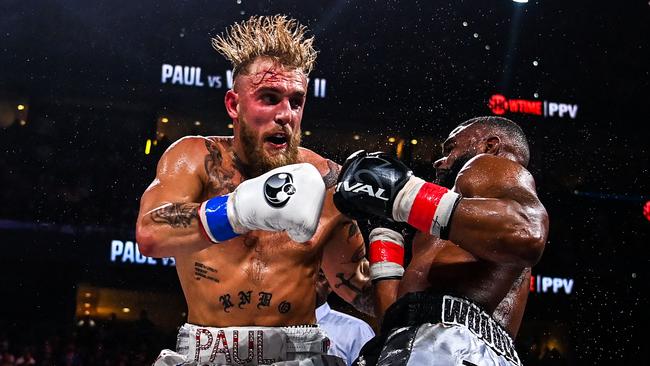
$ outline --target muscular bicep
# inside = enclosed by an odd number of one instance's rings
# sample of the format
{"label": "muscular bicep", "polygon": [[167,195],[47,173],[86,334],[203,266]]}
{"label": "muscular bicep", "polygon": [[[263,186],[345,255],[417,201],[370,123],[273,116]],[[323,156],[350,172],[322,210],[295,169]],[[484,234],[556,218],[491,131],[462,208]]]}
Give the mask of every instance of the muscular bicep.
{"label": "muscular bicep", "polygon": [[136,225],[136,237],[141,253],[149,256],[158,257],[176,256],[205,248],[209,243],[201,234],[198,223],[198,209],[202,193],[203,183],[202,162],[207,154],[204,139],[195,137],[180,140],[169,148],[163,155],[159,162],[155,179],[143,194],[140,204],[140,210]]}
{"label": "muscular bicep", "polygon": [[198,203],[202,192],[202,187],[201,156],[196,156],[197,149],[192,146],[180,145],[172,147],[162,156],[158,164],[155,179],[145,191],[141,199],[140,214],[142,218],[160,219],[159,215],[150,216],[153,211],[163,206],[182,209],[192,203]]}
{"label": "muscular bicep", "polygon": [[460,174],[456,182],[455,190],[462,194],[463,198],[457,206],[451,221],[450,239],[464,249],[481,258],[501,263],[512,263],[520,265],[530,266],[537,262],[541,254],[548,232],[548,214],[537,197],[533,178],[525,168],[507,159],[489,157],[470,162]]}
{"label": "muscular bicep", "polygon": [[322,264],[322,268],[333,291],[346,301],[354,306],[357,310],[370,315],[374,315],[372,296],[372,288],[369,276],[369,266],[367,261],[364,241],[356,222],[346,219],[338,223],[324,249]]}

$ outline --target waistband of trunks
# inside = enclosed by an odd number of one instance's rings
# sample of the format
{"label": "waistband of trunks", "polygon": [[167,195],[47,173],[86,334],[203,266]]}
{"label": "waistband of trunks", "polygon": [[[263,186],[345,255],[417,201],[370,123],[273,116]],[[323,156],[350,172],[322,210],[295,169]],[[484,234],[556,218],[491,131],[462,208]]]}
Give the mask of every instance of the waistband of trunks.
{"label": "waistband of trunks", "polygon": [[[382,333],[395,328],[409,326],[415,326],[427,323],[453,323],[461,325],[467,325],[470,314],[483,319],[488,318],[492,324],[502,332],[507,334],[504,328],[500,325],[486,312],[479,306],[468,299],[451,295],[438,294],[429,292],[412,292],[406,294],[390,306],[386,311],[382,325]],[[443,311],[447,312],[445,315]]]}
{"label": "waistband of trunks", "polygon": [[[213,345],[218,347],[220,337],[231,339],[235,335],[242,345],[250,341],[255,343],[257,347],[268,346],[274,348],[281,348],[287,352],[297,352],[326,353],[329,346],[329,340],[325,332],[316,324],[312,324],[276,327],[256,326],[216,327],[202,326],[186,323],[179,330],[177,337],[177,348],[180,352],[196,348],[201,350],[209,348]],[[249,340],[249,334],[253,337]]]}

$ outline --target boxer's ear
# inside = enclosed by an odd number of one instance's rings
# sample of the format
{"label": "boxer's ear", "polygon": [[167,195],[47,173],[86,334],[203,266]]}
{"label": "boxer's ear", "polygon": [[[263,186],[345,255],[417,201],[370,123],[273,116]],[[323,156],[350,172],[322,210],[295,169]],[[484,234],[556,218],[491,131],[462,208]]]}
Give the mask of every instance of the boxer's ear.
{"label": "boxer's ear", "polygon": [[225,95],[224,100],[226,109],[228,114],[232,119],[237,120],[238,116],[238,95],[233,89],[229,89]]}
{"label": "boxer's ear", "polygon": [[496,155],[499,153],[500,149],[500,138],[497,136],[490,136],[486,138],[483,152],[489,154]]}

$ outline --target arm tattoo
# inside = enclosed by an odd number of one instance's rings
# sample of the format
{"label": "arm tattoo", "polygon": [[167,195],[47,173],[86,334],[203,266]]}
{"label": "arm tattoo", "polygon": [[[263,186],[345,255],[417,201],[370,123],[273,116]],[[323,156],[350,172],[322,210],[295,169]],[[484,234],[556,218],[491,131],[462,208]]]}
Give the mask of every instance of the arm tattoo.
{"label": "arm tattoo", "polygon": [[335,285],[335,289],[343,286],[347,287],[356,293],[355,297],[352,302],[352,305],[359,311],[369,315],[374,316],[374,301],[372,295],[372,285],[369,283],[362,288],[355,286],[350,280],[356,275],[352,274],[350,277],[346,279],[344,273],[337,273],[336,276],[341,282]]}
{"label": "arm tattoo", "polygon": [[365,245],[362,244],[356,249],[350,260],[350,263],[359,263],[365,256]]}
{"label": "arm tattoo", "polygon": [[352,238],[360,232],[358,227],[356,223],[355,222],[351,222],[348,229],[348,239]]}
{"label": "arm tattoo", "polygon": [[328,189],[336,185],[340,169],[338,165],[330,160],[327,160],[327,162],[329,169],[328,173],[324,176],[323,175],[323,180],[327,189]]}
{"label": "arm tattoo", "polygon": [[358,293],[354,299],[352,305],[359,311],[368,315],[374,316],[374,309],[373,288],[370,283],[364,287],[361,293]]}
{"label": "arm tattoo", "polygon": [[155,223],[166,224],[174,228],[186,228],[192,225],[193,221],[198,218],[198,213],[199,203],[172,203],[151,211],[151,218]]}
{"label": "arm tattoo", "polygon": [[206,139],[205,143],[208,153],[205,157],[204,164],[208,179],[207,191],[212,195],[219,195],[231,192],[235,189],[236,185],[233,183],[234,169],[229,169],[223,166],[223,156],[216,142],[212,140]]}

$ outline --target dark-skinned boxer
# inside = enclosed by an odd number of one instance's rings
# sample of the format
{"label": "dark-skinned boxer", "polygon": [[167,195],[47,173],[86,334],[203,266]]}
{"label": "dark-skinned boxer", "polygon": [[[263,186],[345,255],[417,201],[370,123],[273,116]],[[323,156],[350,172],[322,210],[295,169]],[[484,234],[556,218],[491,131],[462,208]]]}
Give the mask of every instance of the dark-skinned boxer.
{"label": "dark-skinned boxer", "polygon": [[526,168],[529,158],[528,144],[521,128],[512,121],[497,117],[478,117],[462,123],[452,131],[443,145],[444,157],[434,163],[438,184],[427,182],[413,175],[412,171],[397,159],[387,154],[358,152],[349,157],[341,172],[334,200],[339,210],[354,218],[383,218],[396,223],[405,222],[418,230],[412,244],[412,258],[407,268],[403,268],[404,241],[401,235],[387,227],[379,227],[370,232],[370,248],[371,278],[375,284],[376,314],[383,318],[381,334],[366,345],[357,361],[359,365],[519,365],[520,361],[512,342],[520,323],[527,294],[526,286],[531,267],[540,259],[548,233],[548,215],[537,196],[534,180]]}

